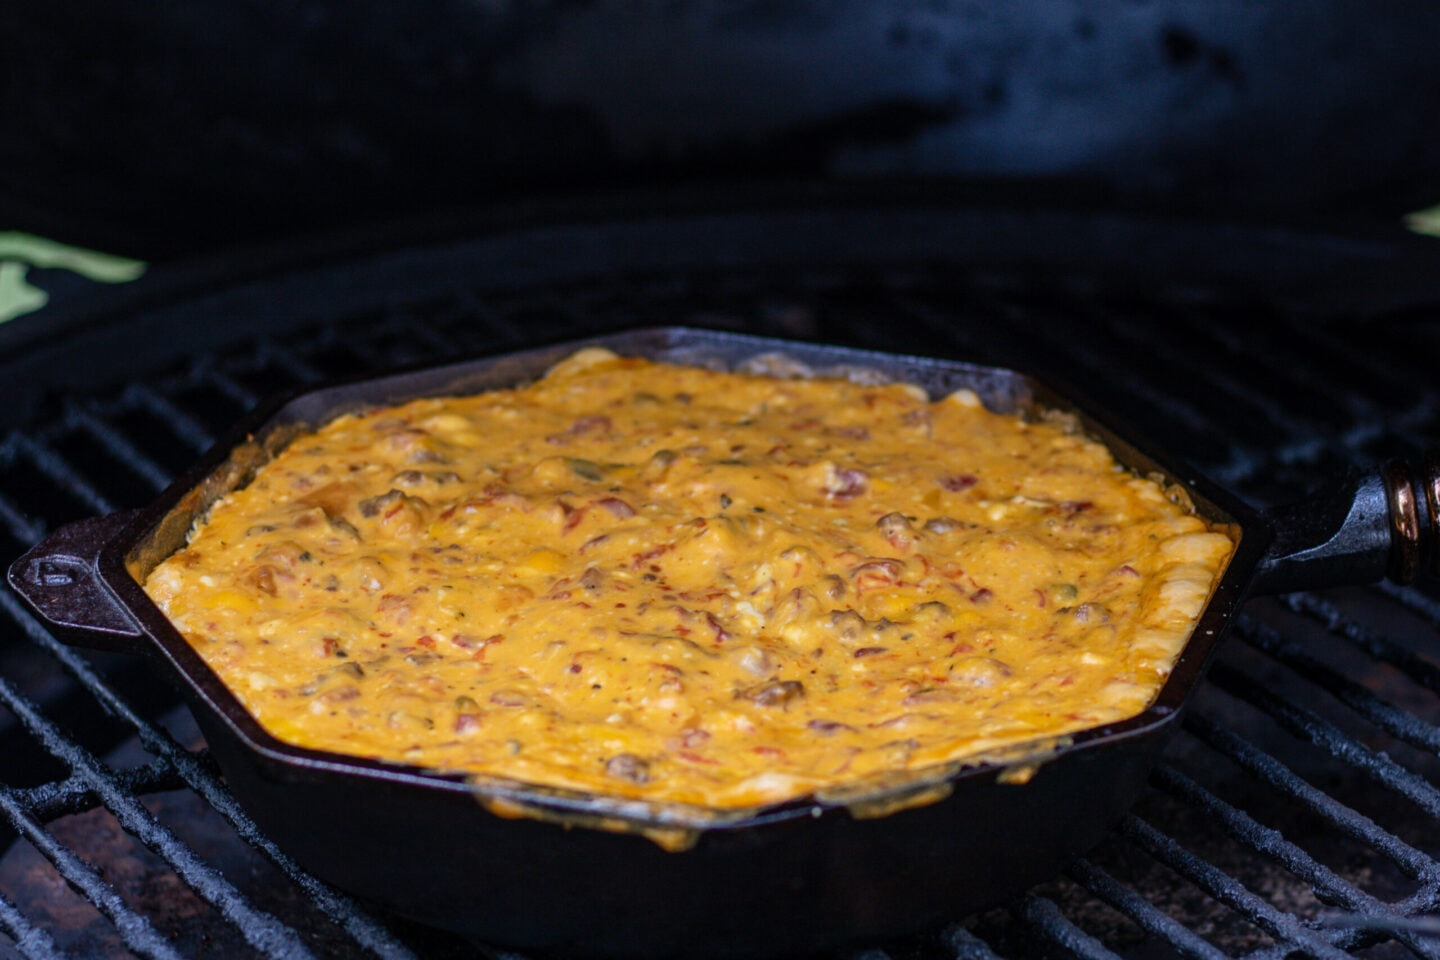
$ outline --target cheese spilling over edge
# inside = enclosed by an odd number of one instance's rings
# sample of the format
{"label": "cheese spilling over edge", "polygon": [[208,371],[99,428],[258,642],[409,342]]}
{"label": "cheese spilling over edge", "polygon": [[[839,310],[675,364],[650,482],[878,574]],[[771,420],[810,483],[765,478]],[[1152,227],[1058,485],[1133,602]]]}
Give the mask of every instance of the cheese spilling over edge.
{"label": "cheese spilling over edge", "polygon": [[291,443],[245,487],[216,502],[183,549],[155,568],[145,587],[186,638],[273,736],[304,747],[626,798],[730,808],[773,803],[891,771],[914,770],[1134,716],[1155,698],[1234,547],[1229,538],[1169,500],[1157,484],[1122,470],[1102,445],[1057,425],[990,413],[968,392],[933,401],[912,386],[756,376],[660,364],[588,349],[561,363],[537,384],[468,397],[428,399],[341,418]]}

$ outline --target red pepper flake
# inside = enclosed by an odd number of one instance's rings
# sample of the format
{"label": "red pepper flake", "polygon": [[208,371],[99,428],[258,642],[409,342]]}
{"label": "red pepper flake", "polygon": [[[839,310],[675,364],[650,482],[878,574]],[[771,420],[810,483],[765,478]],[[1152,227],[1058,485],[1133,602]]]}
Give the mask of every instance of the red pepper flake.
{"label": "red pepper flake", "polygon": [[595,501],[595,505],[605,510],[617,519],[625,519],[636,515],[635,509],[628,503],[620,498],[608,497]]}
{"label": "red pepper flake", "polygon": [[785,757],[784,751],[777,747],[766,745],[759,745],[752,748],[752,752],[760,756],[775,757]]}
{"label": "red pepper flake", "polygon": [[969,599],[974,603],[979,604],[985,603],[992,599],[994,593],[988,588],[980,588],[970,595]]}
{"label": "red pepper flake", "polygon": [[429,649],[434,649],[436,646],[436,641],[433,636],[428,634],[418,637],[415,641],[415,645]]}
{"label": "red pepper flake", "polygon": [[888,648],[875,646],[877,647],[862,647],[855,650],[853,654],[854,658],[861,658],[881,654],[888,652]]}
{"label": "red pepper flake", "polygon": [[939,483],[942,488],[950,492],[960,492],[978,484],[978,478],[970,474],[959,474],[939,477]]}
{"label": "red pepper flake", "polygon": [[681,759],[691,763],[707,765],[719,765],[719,761],[691,751],[685,751],[677,751],[676,756]]}
{"label": "red pepper flake", "polygon": [[580,524],[584,518],[585,509],[572,507],[562,501],[558,501],[560,504],[565,517],[562,526],[562,533],[568,533]]}
{"label": "red pepper flake", "polygon": [[705,612],[704,617],[707,623],[715,631],[714,643],[721,644],[730,639],[730,635],[713,613]]}
{"label": "red pepper flake", "polygon": [[807,728],[821,734],[832,735],[844,731],[854,731],[853,727],[842,722],[822,719],[812,719],[807,724]]}
{"label": "red pepper flake", "polygon": [[480,715],[473,713],[462,713],[457,715],[454,726],[455,733],[468,733],[476,731],[480,728]]}
{"label": "red pepper flake", "polygon": [[[640,553],[634,554],[632,558],[632,568],[637,569],[644,565],[649,561],[657,558],[674,549],[676,545],[667,543]],[[651,570],[658,570],[658,568],[652,566]]]}
{"label": "red pepper flake", "polygon": [[1139,571],[1129,564],[1125,564],[1118,568],[1117,572],[1123,575],[1135,577],[1140,576]]}
{"label": "red pepper flake", "polygon": [[546,437],[546,442],[553,444],[562,445],[568,443],[572,439],[593,434],[608,434],[612,428],[612,422],[609,417],[602,415],[587,415],[579,417],[565,430],[560,433],[550,435]]}

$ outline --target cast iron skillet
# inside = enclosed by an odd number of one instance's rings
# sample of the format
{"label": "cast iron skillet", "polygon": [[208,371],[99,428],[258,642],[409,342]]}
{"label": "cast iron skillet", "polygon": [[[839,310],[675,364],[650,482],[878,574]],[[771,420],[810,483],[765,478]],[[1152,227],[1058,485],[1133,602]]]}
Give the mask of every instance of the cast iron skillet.
{"label": "cast iron skillet", "polygon": [[[156,657],[173,668],[231,788],[261,826],[315,875],[409,916],[495,944],[588,956],[757,956],[807,952],[907,932],[1001,902],[1060,869],[1065,861],[1097,843],[1133,802],[1220,638],[1246,594],[1413,577],[1424,566],[1437,567],[1440,460],[1432,453],[1420,478],[1402,465],[1340,481],[1305,503],[1263,515],[1023,373],[957,363],[684,329],[655,328],[308,391],[262,407],[147,508],[64,526],[12,565],[8,582],[58,635],[73,642]],[[731,366],[775,351],[815,369],[862,368],[923,386],[935,397],[968,386],[994,410],[1067,410],[1135,472],[1160,475],[1207,520],[1227,527],[1239,544],[1158,700],[1140,716],[969,767],[951,765],[830,795],[735,813],[622,801],[498,780],[475,783],[425,770],[291,747],[264,732],[143,593],[139,583],[155,564],[181,546],[193,522],[217,497],[241,484],[289,438],[342,412],[426,395],[468,393],[527,381],[585,344],[602,344],[620,353]]]}

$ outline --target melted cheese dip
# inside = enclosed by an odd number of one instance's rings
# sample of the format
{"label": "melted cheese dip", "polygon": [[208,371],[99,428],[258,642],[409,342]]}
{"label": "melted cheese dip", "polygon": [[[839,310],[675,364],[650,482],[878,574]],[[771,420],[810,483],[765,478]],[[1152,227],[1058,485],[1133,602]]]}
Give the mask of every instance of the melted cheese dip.
{"label": "melted cheese dip", "polygon": [[341,418],[289,445],[246,487],[217,502],[183,549],[155,569],[145,588],[194,647],[273,736],[303,747],[619,796],[729,808],[776,802],[886,771],[914,769],[1133,716],[1155,697],[1233,547],[1229,539],[1166,498],[1157,484],[1122,471],[1103,446],[1058,426],[989,413],[967,392],[931,402],[915,387],[753,376],[663,365],[587,349],[525,388],[418,402]]}

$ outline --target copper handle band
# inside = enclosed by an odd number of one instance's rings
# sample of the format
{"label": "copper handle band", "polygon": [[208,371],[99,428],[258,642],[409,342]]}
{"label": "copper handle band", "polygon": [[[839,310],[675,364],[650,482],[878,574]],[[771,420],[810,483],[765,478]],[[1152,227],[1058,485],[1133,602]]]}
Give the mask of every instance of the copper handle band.
{"label": "copper handle band", "polygon": [[1383,477],[1390,508],[1390,518],[1392,529],[1392,542],[1388,577],[1396,583],[1407,584],[1414,582],[1421,566],[1421,521],[1419,505],[1408,467],[1403,461],[1396,460],[1386,464],[1383,469]]}
{"label": "copper handle band", "polygon": [[1428,516],[1429,567],[1432,575],[1440,577],[1440,449],[1432,449],[1425,454],[1422,467],[1423,472],[1422,480]]}

